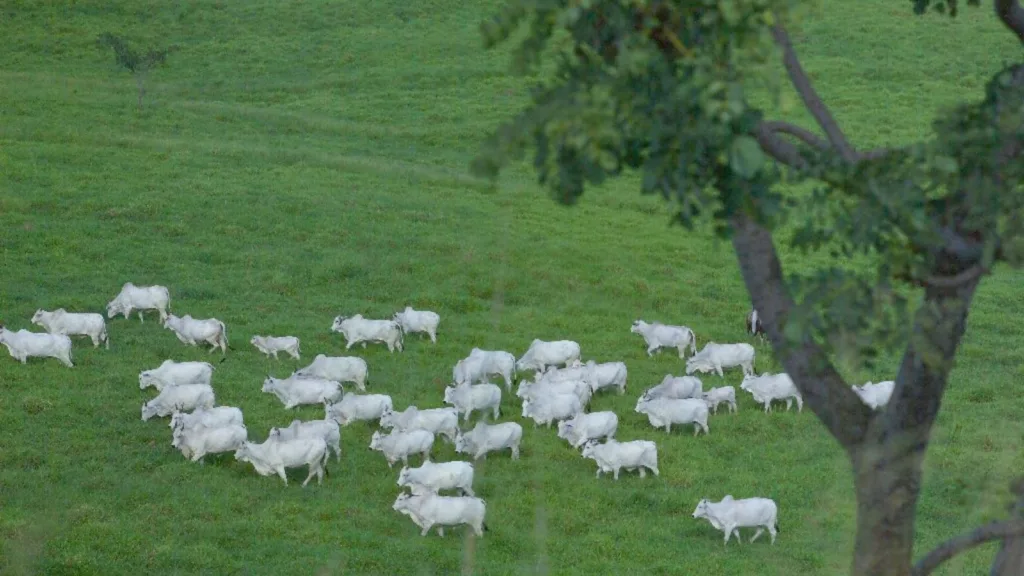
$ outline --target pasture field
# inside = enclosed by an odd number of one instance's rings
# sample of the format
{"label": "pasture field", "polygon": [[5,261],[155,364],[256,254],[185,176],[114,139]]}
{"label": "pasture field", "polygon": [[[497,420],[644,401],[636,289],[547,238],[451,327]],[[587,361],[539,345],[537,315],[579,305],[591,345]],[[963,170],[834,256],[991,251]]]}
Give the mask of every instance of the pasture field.
{"label": "pasture field", "polygon": [[[654,430],[633,408],[638,393],[684,365],[670,352],[649,359],[630,325],[637,318],[690,325],[699,343],[747,341],[742,320],[749,307],[730,245],[668,225],[668,209],[625,179],[588,193],[574,209],[559,206],[545,196],[526,167],[509,173],[496,193],[467,176],[469,161],[485,134],[524,104],[527,80],[506,76],[506,54],[481,52],[477,24],[499,5],[493,0],[455,1],[81,0],[72,2],[13,0],[0,6],[0,318],[11,329],[27,328],[36,308],[100,312],[125,281],[168,285],[174,313],[225,320],[232,349],[213,375],[218,404],[240,406],[253,441],[296,418],[323,418],[322,408],[304,407],[289,413],[259,386],[266,375],[284,376],[319,353],[343,355],[343,338],[327,331],[337,313],[387,317],[407,304],[442,314],[438,343],[408,335],[405,352],[390,354],[381,345],[351,350],[370,364],[369,391],[392,394],[397,408],[439,406],[454,363],[474,346],[522,354],[533,338],[577,340],[586,359],[626,361],[630,373],[626,395],[598,394],[591,409],[617,411],[620,440],[651,439],[658,443],[661,477],[594,478],[595,467],[549,431],[519,418],[520,406],[506,395],[502,418],[524,423],[523,457],[494,455],[476,465],[476,490],[487,502],[488,534],[475,540],[462,529],[422,538],[409,519],[392,511],[398,470],[367,448],[373,425],[344,427],[342,462],[331,460],[323,486],[298,487],[306,470],[292,470],[288,487],[224,455],[195,466],[171,448],[167,418],[140,422],[140,405],[155,393],[137,389],[137,374],[165,360],[220,360],[181,343],[153,317],[109,320],[110,351],[76,340],[73,370],[53,361],[0,359],[0,572],[7,574],[530,574],[834,574],[846,572],[853,544],[854,505],[848,464],[810,411],[763,413],[741,392],[739,413],[712,415],[709,436]],[[864,146],[899,142],[925,134],[936,108],[974,97],[1014,45],[986,10],[966,10],[958,20],[913,17],[909,2],[863,0],[827,3],[798,36],[806,66],[843,123]],[[1000,269],[982,287],[931,448],[917,522],[921,550],[1003,512],[1008,480],[1022,470],[1022,274]],[[699,498],[770,496],[780,504],[780,539],[722,547],[722,534],[690,516]],[[107,30],[147,47],[175,43],[182,48],[149,78],[144,110],[136,107],[135,83],[94,40]],[[300,336],[303,361],[268,361],[247,343],[253,333]],[[995,548],[987,545],[948,564],[943,575],[982,574]],[[890,357],[878,373],[853,374],[855,382],[890,379],[897,361]],[[762,346],[757,371],[779,370]],[[455,458],[451,445],[437,443],[435,461]],[[739,388],[738,370],[725,379]]]}

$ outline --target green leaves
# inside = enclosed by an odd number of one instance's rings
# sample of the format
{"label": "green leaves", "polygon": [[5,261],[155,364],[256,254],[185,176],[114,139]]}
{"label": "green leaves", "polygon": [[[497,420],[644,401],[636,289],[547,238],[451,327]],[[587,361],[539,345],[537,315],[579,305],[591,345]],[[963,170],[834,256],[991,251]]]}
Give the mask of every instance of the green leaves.
{"label": "green leaves", "polygon": [[733,140],[729,149],[729,165],[738,175],[744,178],[752,178],[758,174],[766,161],[766,157],[759,144],[752,136],[742,135]]}

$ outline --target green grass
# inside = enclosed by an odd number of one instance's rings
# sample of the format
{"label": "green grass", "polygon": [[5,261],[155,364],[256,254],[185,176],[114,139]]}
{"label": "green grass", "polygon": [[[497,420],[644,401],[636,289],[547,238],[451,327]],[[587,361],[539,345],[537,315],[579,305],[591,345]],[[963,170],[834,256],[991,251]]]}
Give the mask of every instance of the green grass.
{"label": "green grass", "polygon": [[[464,532],[421,538],[409,519],[392,511],[397,473],[367,447],[373,426],[356,424],[343,430],[343,461],[332,461],[324,485],[299,488],[304,471],[292,470],[288,488],[225,455],[198,467],[172,449],[166,419],[139,421],[139,406],[154,393],[138,391],[136,374],[167,359],[211,359],[204,350],[183,346],[154,320],[110,320],[110,352],[76,340],[74,370],[37,359],[24,366],[0,357],[0,571],[11,574],[451,574],[468,565],[475,574],[833,574],[846,572],[852,548],[854,510],[848,464],[812,413],[760,413],[744,393],[739,414],[712,416],[710,437],[655,431],[633,409],[636,395],[683,365],[668,352],[649,360],[629,325],[636,317],[688,324],[701,341],[744,341],[743,318],[749,306],[729,245],[667,225],[667,208],[626,180],[593,191],[574,209],[548,201],[527,169],[514,170],[494,194],[466,175],[468,162],[486,133],[524,104],[525,81],[506,76],[506,55],[480,52],[477,26],[497,2],[362,0],[330,2],[84,0],[46,3],[21,0],[0,7],[0,316],[11,329],[26,328],[36,308],[100,311],[125,281],[169,285],[175,313],[224,319],[233,348],[213,378],[219,404],[241,406],[252,438],[262,441],[270,427],[323,416],[315,406],[286,413],[276,398],[258,391],[266,374],[285,375],[300,363],[267,361],[247,343],[253,333],[301,337],[304,364],[318,353],[343,354],[343,340],[327,330],[339,312],[385,317],[408,304],[442,314],[438,345],[411,336],[399,355],[377,346],[352,350],[370,363],[370,391],[392,394],[397,406],[439,407],[453,364],[475,346],[522,353],[533,338],[578,340],[586,357],[628,363],[628,394],[596,396],[592,408],[620,414],[619,439],[654,439],[659,446],[661,477],[594,478],[595,467],[548,431],[526,422],[521,461],[497,455],[477,464],[477,491],[487,500],[489,532],[483,539],[463,539]],[[799,39],[806,66],[843,124],[866,147],[923,136],[937,108],[980,95],[984,81],[1015,47],[986,11],[967,10],[959,21],[914,18],[907,3],[864,0],[808,20]],[[982,287],[931,448],[917,523],[919,550],[1002,513],[1008,479],[1024,468],[1021,380],[1021,273],[1000,269]],[[721,533],[689,517],[699,498],[772,496],[780,504],[780,540],[723,548]],[[134,83],[93,40],[107,30],[148,45],[179,44],[167,67],[152,74],[145,110],[135,108]],[[991,545],[954,560],[942,574],[980,574],[993,556]],[[894,360],[876,374],[855,374],[855,381],[891,379]],[[518,406],[506,397],[501,418],[520,421]],[[763,349],[757,370],[778,370]],[[455,458],[450,446],[437,445],[436,460]]]}

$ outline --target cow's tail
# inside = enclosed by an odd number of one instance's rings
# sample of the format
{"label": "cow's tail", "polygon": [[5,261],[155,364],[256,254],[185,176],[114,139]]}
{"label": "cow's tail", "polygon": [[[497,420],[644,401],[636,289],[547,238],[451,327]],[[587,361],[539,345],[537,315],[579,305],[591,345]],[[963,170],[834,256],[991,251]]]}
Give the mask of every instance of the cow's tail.
{"label": "cow's tail", "polygon": [[323,456],[321,460],[320,465],[325,475],[329,475],[327,464],[329,460],[331,452],[329,447],[327,447],[325,442],[325,448]]}
{"label": "cow's tail", "polygon": [[694,332],[688,328],[690,336],[690,346],[692,355],[697,353],[696,342],[696,338]]}
{"label": "cow's tail", "polygon": [[109,351],[110,347],[109,335],[107,331],[105,324],[102,330],[101,335],[101,336],[105,344],[105,348]]}
{"label": "cow's tail", "polygon": [[226,325],[221,321],[218,320],[218,324],[220,325],[221,329],[219,339],[220,346],[222,347],[222,351],[226,351],[228,347],[228,341]]}

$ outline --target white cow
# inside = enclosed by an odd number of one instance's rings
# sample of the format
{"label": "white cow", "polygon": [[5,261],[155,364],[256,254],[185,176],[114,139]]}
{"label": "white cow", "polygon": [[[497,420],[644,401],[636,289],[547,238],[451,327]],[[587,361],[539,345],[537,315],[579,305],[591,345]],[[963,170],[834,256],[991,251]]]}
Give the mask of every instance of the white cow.
{"label": "white cow", "polygon": [[291,409],[299,405],[308,404],[322,404],[328,401],[332,402],[341,398],[343,393],[342,385],[335,381],[316,378],[307,378],[291,376],[286,379],[278,379],[268,376],[262,387],[262,392],[274,394],[284,405],[285,409]]}
{"label": "white cow", "polygon": [[741,367],[745,376],[754,374],[755,348],[748,343],[724,344],[719,344],[709,341],[701,351],[687,360],[686,365],[686,374],[690,375],[696,372],[707,373],[712,371],[724,378],[723,368]]}
{"label": "white cow", "polygon": [[59,308],[53,311],[37,310],[31,319],[32,323],[40,326],[49,333],[56,334],[88,336],[96,348],[101,342],[105,342],[105,347],[109,349],[109,340],[103,315],[95,313],[69,313],[63,308]]}
{"label": "white cow", "polygon": [[627,372],[626,366],[624,362],[613,362],[597,363],[590,359],[584,366],[587,371],[587,375],[586,379],[590,384],[594,392],[607,388],[616,388],[619,395],[624,394],[626,388]]}
{"label": "white cow", "polygon": [[162,417],[169,416],[176,411],[180,412],[194,410],[200,408],[211,409],[215,403],[215,394],[210,384],[183,384],[174,386],[164,387],[157,396],[148,402],[143,403],[141,411],[142,420],[146,421],[155,416]]}
{"label": "white cow", "polygon": [[417,468],[402,467],[397,482],[397,486],[410,488],[413,495],[436,494],[442,490],[459,489],[463,495],[475,496],[472,487],[474,475],[474,468],[472,462],[456,461],[437,463],[427,461]]}
{"label": "white cow", "polygon": [[401,328],[395,320],[374,320],[363,318],[360,313],[350,317],[340,316],[335,317],[331,329],[334,332],[342,333],[347,342],[346,351],[356,344],[361,343],[365,349],[367,342],[381,342],[387,345],[390,352],[403,350],[403,334]]}
{"label": "white cow", "polygon": [[394,314],[393,319],[400,327],[404,333],[426,333],[434,344],[436,344],[436,335],[440,317],[437,313],[430,311],[417,311],[407,305],[404,310]]}
{"label": "white cow", "polygon": [[11,356],[23,364],[27,363],[27,357],[56,358],[68,367],[74,367],[72,360],[71,350],[72,344],[70,338],[64,334],[36,333],[23,329],[13,332],[0,325],[0,343],[6,346]]}
{"label": "white cow", "polygon": [[577,342],[568,340],[552,341],[544,341],[535,338],[531,343],[529,348],[517,362],[515,366],[517,371],[526,371],[531,370],[542,371],[548,366],[564,365],[568,367],[575,361],[580,359],[581,349]]}
{"label": "white cow", "polygon": [[712,413],[717,413],[717,406],[722,403],[726,403],[731,412],[735,413],[737,409],[735,390],[733,386],[716,387],[703,393],[702,397],[712,411]]}
{"label": "white cow", "polygon": [[726,495],[719,503],[713,503],[706,499],[700,501],[692,514],[693,518],[705,518],[711,523],[713,527],[725,533],[725,545],[727,545],[731,535],[735,534],[737,539],[742,542],[738,528],[743,527],[757,527],[755,534],[751,537],[750,542],[755,540],[767,529],[771,537],[771,543],[774,544],[777,532],[777,505],[773,500],[766,498],[751,498],[736,500],[730,495]]}
{"label": "white cow", "polygon": [[384,413],[393,409],[392,399],[389,395],[379,394],[368,394],[364,395],[349,393],[343,395],[340,401],[333,403],[325,403],[325,417],[333,420],[343,426],[347,426],[353,422],[360,421],[379,420]]}
{"label": "white cow", "polygon": [[367,363],[362,358],[354,357],[329,357],[319,353],[311,364],[294,372],[293,376],[321,378],[343,383],[348,382],[354,383],[359,391],[365,391],[368,372]]}
{"label": "white cow", "polygon": [[553,383],[568,380],[588,380],[594,376],[593,371],[577,359],[565,367],[561,368],[553,366],[548,366],[542,371],[535,372],[534,377],[534,382],[538,383],[549,382]]}
{"label": "white cow", "polygon": [[200,426],[188,429],[176,434],[172,443],[175,448],[179,449],[184,457],[189,459],[193,462],[203,462],[203,457],[207,454],[212,454],[236,451],[247,439],[247,430],[244,425],[236,424],[230,424],[225,426],[211,427]]}
{"label": "white cow", "polygon": [[702,429],[707,436],[709,432],[707,422],[709,410],[704,400],[691,398],[683,399],[656,398],[652,399],[641,397],[636,404],[635,412],[647,415],[651,425],[657,428],[664,426],[668,434],[672,424],[694,424],[694,435],[697,436]]}
{"label": "white cow", "polygon": [[243,414],[238,407],[220,406],[211,408],[198,408],[190,413],[176,410],[172,413],[169,425],[172,430],[172,434],[175,438],[181,433],[199,427],[213,428],[234,425],[244,425]]}
{"label": "white cow", "polygon": [[859,387],[854,385],[850,387],[861,399],[865,404],[874,410],[881,409],[887,405],[893,392],[895,383],[894,381],[885,381],[874,384],[870,381]]}
{"label": "white cow", "polygon": [[696,353],[696,341],[694,333],[689,327],[683,326],[666,325],[658,322],[648,323],[642,320],[635,320],[630,331],[643,337],[647,347],[647,352],[649,357],[661,348],[676,348],[680,358],[684,358],[687,346],[691,348],[691,353]]}
{"label": "white cow", "polygon": [[464,421],[468,422],[472,411],[477,410],[484,411],[491,409],[495,420],[500,416],[501,388],[492,384],[483,384],[475,385],[463,384],[456,386],[446,386],[444,394],[444,403],[454,406],[458,411],[464,415]]}
{"label": "white cow", "polygon": [[650,399],[661,398],[681,399],[686,398],[698,398],[702,397],[702,390],[703,384],[699,378],[692,376],[687,376],[675,377],[671,375],[666,375],[663,379],[661,383],[645,391],[642,396]]}
{"label": "white cow", "polygon": [[657,450],[655,442],[642,440],[623,442],[609,439],[604,444],[600,444],[595,441],[590,441],[583,446],[582,457],[594,460],[598,466],[596,477],[600,477],[603,472],[612,472],[614,480],[618,480],[620,470],[625,469],[629,471],[638,470],[641,478],[646,476],[645,469],[649,470],[656,476],[660,476],[657,461]]}
{"label": "white cow", "polygon": [[249,342],[268,357],[273,356],[274,359],[278,359],[278,352],[285,352],[290,355],[293,359],[300,360],[300,341],[297,337],[291,336],[285,336],[281,337],[254,335]]}
{"label": "white cow", "polygon": [[587,406],[593,394],[593,389],[589,382],[584,380],[565,380],[554,382],[539,382],[531,383],[522,380],[516,395],[526,400],[534,401],[539,398],[569,393],[574,394],[578,397],[582,406]]}
{"label": "white cow", "polygon": [[741,389],[750,392],[756,401],[765,405],[765,412],[770,412],[770,403],[775,400],[785,400],[787,412],[795,399],[798,407],[798,412],[802,412],[803,403],[801,394],[787,373],[774,374],[766,373],[759,376],[746,375],[741,385]]}
{"label": "white cow", "polygon": [[558,437],[566,440],[575,448],[579,448],[590,441],[604,438],[608,440],[613,440],[618,427],[618,418],[614,411],[603,411],[587,414],[579,413],[572,419],[559,422],[558,429]]}
{"label": "white cow", "polygon": [[341,457],[340,436],[340,430],[337,422],[329,418],[321,420],[301,421],[295,418],[287,428],[272,427],[267,438],[278,441],[286,441],[305,438],[322,438],[340,461]]}
{"label": "white cow", "polygon": [[393,504],[393,509],[410,517],[417,526],[421,528],[421,536],[426,536],[432,527],[438,526],[438,534],[443,537],[443,526],[470,525],[478,537],[482,537],[486,527],[484,523],[486,508],[485,501],[479,498],[466,496],[458,497],[440,496],[432,494],[412,495],[401,493]]}
{"label": "white cow", "polygon": [[459,431],[458,424],[459,411],[455,408],[438,408],[421,410],[414,406],[409,406],[402,412],[386,411],[380,416],[379,426],[386,429],[409,430],[420,429],[429,431],[444,438],[453,443]]}
{"label": "white cow", "polygon": [[183,384],[210,384],[215,367],[207,362],[176,362],[172,360],[165,360],[158,368],[141,371],[139,377],[139,386],[141,390],[151,386],[159,391],[166,387]]}
{"label": "white cow", "polygon": [[522,417],[534,419],[535,428],[542,424],[550,429],[552,421],[571,419],[583,411],[583,407],[578,396],[570,393],[568,394],[542,395],[532,400],[524,400],[522,407]]}
{"label": "white cow", "polygon": [[511,391],[512,378],[515,370],[515,357],[510,353],[504,351],[484,350],[477,348],[473,348],[467,357],[457,362],[453,370],[453,381],[455,385],[488,383],[490,376],[499,375],[504,379],[507,393]]}
{"label": "white cow", "polygon": [[519,456],[519,446],[522,438],[523,430],[520,424],[513,422],[507,422],[489,425],[479,421],[472,430],[466,433],[461,432],[456,436],[455,447],[456,452],[470,454],[475,461],[481,458],[486,459],[486,453],[506,449],[511,449],[512,460],[517,460]]}
{"label": "white cow", "polygon": [[285,469],[308,465],[309,473],[302,486],[306,485],[313,476],[317,476],[318,484],[322,483],[324,468],[329,458],[328,446],[322,437],[309,437],[283,441],[269,439],[260,445],[247,441],[238,448],[235,454],[236,460],[251,463],[259,475],[266,476],[275,473],[281,478],[286,486],[288,485]]}
{"label": "white cow", "polygon": [[133,310],[138,310],[140,322],[144,322],[143,317],[143,310],[157,310],[161,321],[166,320],[170,306],[170,298],[169,291],[166,287],[158,285],[146,286],[136,286],[130,282],[126,282],[113,300],[108,303],[106,308],[108,318],[112,318],[121,313],[126,320]]}
{"label": "white cow", "polygon": [[385,435],[378,431],[374,431],[369,445],[370,449],[382,452],[386,458],[390,469],[400,458],[407,467],[409,456],[418,453],[422,454],[424,461],[429,461],[434,439],[433,433],[423,430],[396,431]]}
{"label": "white cow", "polygon": [[163,327],[171,330],[181,342],[188,345],[195,346],[200,342],[205,342],[211,345],[210,353],[214,352],[219,346],[225,354],[228,345],[226,327],[223,322],[215,318],[205,319],[196,319],[188,315],[181,317],[170,314],[163,320]]}

